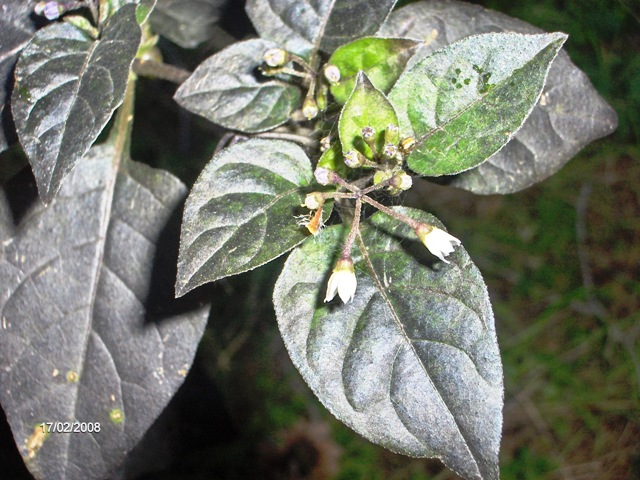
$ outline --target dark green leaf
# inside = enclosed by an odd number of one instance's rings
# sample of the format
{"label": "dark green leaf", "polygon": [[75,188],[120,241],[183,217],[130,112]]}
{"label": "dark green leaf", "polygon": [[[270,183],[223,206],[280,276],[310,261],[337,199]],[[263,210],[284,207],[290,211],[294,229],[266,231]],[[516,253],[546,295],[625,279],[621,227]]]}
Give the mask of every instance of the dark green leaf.
{"label": "dark green leaf", "polygon": [[321,155],[316,166],[337,172],[343,178],[347,176],[350,169],[346,165],[343,160],[343,156],[340,142],[334,142],[329,149],[328,149]]}
{"label": "dark green leaf", "polygon": [[[617,117],[615,112],[594,89],[586,75],[575,66],[564,51],[560,51],[551,66],[540,101],[532,111],[528,119],[512,140],[501,150],[477,167],[453,177],[452,185],[483,194],[516,192],[548,177],[556,172],[585,145],[614,131],[617,125]],[[540,29],[506,15],[464,2],[435,0],[417,2],[393,12],[378,34],[385,36],[405,36],[418,39],[428,39],[427,43],[411,61],[415,62],[449,43],[474,34],[489,32],[510,31],[529,34],[542,33]]]}
{"label": "dark green leaf", "polygon": [[340,82],[331,86],[331,92],[338,103],[344,103],[353,89],[359,71],[363,71],[368,77],[373,85],[384,93],[389,91],[404,69],[405,65],[422,43],[409,39],[387,38],[363,38],[338,48],[330,58],[329,63],[338,67],[341,74]]}
{"label": "dark green leaf", "polygon": [[135,18],[135,5],[127,5],[116,12],[105,29],[101,39],[93,41],[76,28],[64,23],[56,23],[38,31],[24,50],[16,67],[16,82],[12,97],[12,111],[21,143],[28,156],[37,182],[40,195],[44,202],[51,201],[65,177],[73,168],[75,164],[89,149],[123,99],[131,65],[139,44],[141,33]]}
{"label": "dark green leaf", "polygon": [[159,0],[151,16],[151,23],[155,31],[184,48],[194,48],[204,41],[211,38],[215,24],[219,18],[221,8],[225,0]]}
{"label": "dark green leaf", "polygon": [[367,0],[247,0],[246,10],[253,24],[261,37],[274,41],[287,50],[303,56],[309,56],[317,49],[330,53],[339,46],[361,37],[374,34],[387,17],[397,0],[381,0],[374,2]]}
{"label": "dark green leaf", "polygon": [[416,136],[416,147],[406,160],[410,168],[421,175],[437,176],[462,172],[481,164],[508,142],[524,122],[537,102],[544,85],[549,66],[566,39],[564,34],[525,35],[497,33],[466,38],[436,52],[417,63],[404,73],[388,96],[398,112],[402,130]]}
{"label": "dark green leaf", "polygon": [[196,182],[188,198],[183,219],[176,291],[179,296],[205,283],[253,269],[276,258],[302,242],[309,234],[305,228],[298,225],[295,216],[309,212],[300,206],[304,201],[303,189],[311,184],[313,177],[309,160],[301,148],[290,142],[255,139],[224,149],[209,162]]}
{"label": "dark green leaf", "polygon": [[[457,247],[449,265],[440,262],[433,266],[424,246],[416,240],[411,229],[379,212],[370,219],[378,228],[368,226],[363,229],[363,238],[368,254],[356,248],[353,256],[358,283],[354,301],[348,304],[323,303],[327,280],[344,236],[344,227],[338,226],[326,228],[314,242],[308,242],[291,254],[275,287],[274,302],[280,330],[292,360],[319,399],[339,419],[370,440],[394,451],[413,456],[437,457],[465,478],[498,479],[498,453],[501,434],[503,395],[502,372],[492,312],[486,288],[479,272],[461,246]],[[416,210],[399,209],[422,222],[440,225],[432,216]]]}
{"label": "dark green leaf", "polygon": [[[206,306],[176,303],[165,279],[174,277],[178,243],[167,244],[167,221],[174,215],[186,193],[186,187],[172,175],[134,162],[125,162],[115,180],[113,176],[114,147],[108,145],[93,148],[68,177],[55,199],[46,208],[37,199],[15,226],[10,238],[0,243],[0,312],[0,399],[19,450],[33,475],[39,479],[87,480],[107,478],[142,437],[182,383],[192,361],[209,313]],[[99,422],[100,433],[50,433],[39,448],[28,443],[40,422]],[[173,270],[160,268],[172,259],[161,259],[173,245]],[[24,184],[8,193],[25,192]],[[13,198],[12,205],[26,205],[18,198]]]}
{"label": "dark green leaf", "polygon": [[373,155],[369,147],[362,138],[362,128],[367,127],[375,128],[375,146],[378,154],[382,153],[385,142],[385,131],[388,125],[398,125],[398,118],[391,104],[384,94],[374,87],[365,74],[361,72],[357,76],[356,84],[341,113],[339,123],[339,132],[343,152],[358,151],[373,160]]}
{"label": "dark green leaf", "polygon": [[224,127],[250,133],[268,130],[280,125],[288,120],[292,111],[300,106],[300,90],[296,86],[276,80],[266,80],[256,71],[263,63],[263,55],[269,49],[275,47],[274,43],[259,39],[255,39],[234,44],[204,61],[180,87],[173,98],[184,108]]}
{"label": "dark green leaf", "polygon": [[4,110],[6,102],[11,95],[11,89],[13,85],[13,69],[20,53],[34,35],[36,27],[32,19],[34,3],[18,0],[0,0],[0,153],[16,141],[15,128],[8,112]]}

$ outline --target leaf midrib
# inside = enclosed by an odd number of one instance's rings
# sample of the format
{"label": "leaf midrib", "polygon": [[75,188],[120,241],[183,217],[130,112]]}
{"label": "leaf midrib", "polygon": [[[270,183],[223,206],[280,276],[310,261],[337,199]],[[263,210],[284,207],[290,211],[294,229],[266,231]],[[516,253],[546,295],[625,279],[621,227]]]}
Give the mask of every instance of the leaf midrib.
{"label": "leaf midrib", "polygon": [[[476,459],[469,442],[465,436],[460,426],[456,417],[450,409],[447,403],[431,379],[431,377],[420,358],[397,313],[387,294],[382,282],[379,277],[372,263],[362,235],[358,230],[358,241],[360,252],[367,265],[368,269],[375,284],[384,302],[387,306],[390,312],[398,330],[411,350],[422,369],[426,378],[428,378],[432,385],[434,390],[446,408],[460,435],[464,441],[466,447],[470,453],[478,472],[480,472],[479,463]],[[415,438],[426,448],[428,448],[421,439]]]}

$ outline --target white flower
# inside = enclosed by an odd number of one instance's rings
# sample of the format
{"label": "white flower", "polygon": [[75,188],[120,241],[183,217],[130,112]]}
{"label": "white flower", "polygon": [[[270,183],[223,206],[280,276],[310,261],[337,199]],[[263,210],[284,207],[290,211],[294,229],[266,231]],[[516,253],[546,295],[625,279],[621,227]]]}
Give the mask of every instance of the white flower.
{"label": "white flower", "polygon": [[329,302],[338,294],[345,304],[349,302],[354,298],[357,285],[356,277],[353,262],[350,258],[341,258],[337,263],[329,280],[328,283],[326,296],[324,301]]}
{"label": "white flower", "polygon": [[423,224],[416,228],[416,233],[420,239],[430,252],[446,263],[450,263],[443,257],[447,256],[454,251],[454,246],[458,246],[461,245],[461,241],[443,230],[426,224]]}

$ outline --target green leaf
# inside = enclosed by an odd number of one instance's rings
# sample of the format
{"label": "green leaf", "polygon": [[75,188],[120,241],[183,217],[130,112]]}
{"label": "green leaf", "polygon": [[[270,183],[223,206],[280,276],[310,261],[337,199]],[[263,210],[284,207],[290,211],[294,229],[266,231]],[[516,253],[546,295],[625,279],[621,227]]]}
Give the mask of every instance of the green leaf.
{"label": "green leaf", "polygon": [[[173,175],[123,158],[117,177],[112,166],[117,152],[112,143],[92,148],[68,177],[58,194],[46,208],[29,190],[24,176],[12,178],[10,187],[0,190],[0,254],[1,314],[0,355],[0,400],[18,448],[32,474],[39,480],[55,478],[73,480],[109,478],[159,415],[185,379],[207,320],[209,307],[193,301],[175,301],[172,286],[178,247],[178,212],[188,189]],[[38,442],[28,443],[40,422],[84,422],[100,426],[99,433],[49,433],[38,449]],[[2,204],[20,207],[23,215],[13,213]]]}
{"label": "green leaf", "polygon": [[[305,228],[298,225],[295,216],[309,212],[300,206],[313,179],[310,161],[300,147],[290,142],[253,139],[225,149],[211,159],[196,182],[187,200],[183,220],[176,289],[176,294],[180,296],[202,284],[253,269],[274,259],[301,243],[309,234]],[[331,212],[327,209],[325,217]]]}
{"label": "green leaf", "polygon": [[292,111],[300,106],[300,91],[297,86],[276,80],[264,80],[256,71],[263,63],[263,55],[267,50],[277,45],[259,38],[234,44],[205,60],[179,88],[174,97],[179,104],[188,110],[224,127],[250,133],[259,132],[271,129],[287,121]]}
{"label": "green leaf", "polygon": [[[561,50],[551,66],[541,98],[522,127],[508,144],[482,164],[451,179],[451,185],[482,194],[511,193],[524,189],[554,174],[572,157],[588,143],[611,133],[617,128],[617,114],[596,91],[586,75],[572,63],[567,54]],[[432,32],[439,32],[438,36],[420,50],[412,60],[423,57],[450,42],[475,34],[490,31],[510,31],[529,34],[544,33],[540,29],[507,15],[464,2],[449,0],[432,0],[413,3],[393,12],[379,33],[386,36],[405,36],[418,39],[433,38]]]}
{"label": "green leaf", "polygon": [[140,0],[137,6],[136,13],[136,19],[139,25],[143,25],[147,20],[155,8],[156,6],[157,0]]}
{"label": "green leaf", "polygon": [[340,142],[334,142],[328,150],[324,151],[317,163],[317,167],[325,168],[334,171],[339,174],[342,178],[346,177],[350,170],[344,162],[341,146]]}
{"label": "green leaf", "polygon": [[99,41],[92,41],[80,30],[70,24],[54,23],[39,31],[23,51],[16,67],[16,81],[12,97],[12,112],[21,143],[30,161],[42,200],[46,203],[51,201],[65,177],[92,145],[123,99],[131,65],[140,43],[141,33],[135,18],[136,5],[127,5],[113,14]]}
{"label": "green leaf", "polygon": [[369,0],[248,0],[245,8],[254,26],[261,37],[275,42],[288,51],[307,57],[319,49],[330,54],[339,46],[361,37],[375,34],[392,9],[397,0],[381,0],[373,2]]}
{"label": "green leaf", "polygon": [[566,39],[564,34],[523,35],[498,33],[481,35],[464,39],[438,51],[417,63],[404,73],[390,92],[389,97],[399,115],[401,131],[404,135],[410,134],[416,137],[416,147],[406,161],[412,170],[425,176],[437,176],[462,172],[481,164],[506,144],[515,134],[535,106],[544,85],[549,66]]}
{"label": "green leaf", "polygon": [[2,13],[0,17],[0,153],[6,149],[17,140],[13,123],[8,114],[4,110],[7,105],[13,83],[14,66],[22,50],[32,38],[36,30],[33,12],[35,4],[21,0],[2,0]]}
{"label": "green leaf", "polygon": [[[364,226],[362,236],[367,252],[355,247],[353,256],[358,284],[354,300],[344,305],[339,302],[323,303],[328,278],[345,236],[344,226],[326,228],[314,242],[307,242],[290,255],[275,286],[274,303],[281,333],[293,362],[321,402],[339,419],[368,439],[394,451],[412,456],[436,457],[465,478],[498,479],[498,453],[501,434],[503,397],[502,371],[492,312],[486,288],[479,272],[461,246],[449,258],[452,264],[432,263],[432,259],[409,227],[379,212],[370,217],[373,225]],[[397,209],[420,221],[441,226],[434,217],[417,210]]]}
{"label": "green leaf", "polygon": [[399,77],[408,61],[422,43],[411,39],[389,38],[370,38],[360,39],[338,48],[329,59],[329,63],[339,67],[341,78],[338,83],[331,86],[331,92],[338,103],[344,103],[353,89],[355,84],[358,72],[363,71],[368,77],[373,85],[384,93],[388,92]]}
{"label": "green leaf", "polygon": [[373,154],[370,148],[364,141],[362,137],[362,128],[367,127],[375,128],[375,146],[378,154],[382,153],[385,142],[384,132],[389,124],[398,125],[398,118],[394,109],[383,93],[373,86],[365,74],[361,72],[357,76],[356,84],[341,113],[339,123],[339,133],[343,152],[356,150],[364,154],[370,159],[373,159]]}
{"label": "green leaf", "polygon": [[159,0],[151,16],[151,23],[155,31],[169,39],[183,48],[195,48],[201,43],[211,38],[215,32],[215,25],[220,16],[224,0]]}

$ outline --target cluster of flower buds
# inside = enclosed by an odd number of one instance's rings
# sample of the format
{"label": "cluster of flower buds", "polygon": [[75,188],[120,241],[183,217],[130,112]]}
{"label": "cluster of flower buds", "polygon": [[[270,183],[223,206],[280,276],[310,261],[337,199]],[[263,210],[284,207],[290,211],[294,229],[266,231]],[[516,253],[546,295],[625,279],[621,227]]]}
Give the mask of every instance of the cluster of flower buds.
{"label": "cluster of flower buds", "polygon": [[[327,103],[327,94],[329,86],[338,83],[341,77],[340,71],[337,66],[330,64],[326,64],[321,71],[322,75],[311,66],[302,58],[281,48],[272,48],[263,53],[263,60],[267,67],[262,71],[267,75],[285,74],[297,77],[303,78],[305,82],[308,82],[309,88],[302,105],[302,114],[307,120],[311,120],[317,117],[320,111],[326,109]],[[288,67],[287,64],[291,64],[298,67],[298,69]]]}
{"label": "cluster of flower buds", "polygon": [[413,179],[402,169],[405,157],[412,149],[416,141],[411,136],[400,141],[398,125],[390,124],[384,130],[384,142],[382,150],[378,151],[377,143],[378,135],[373,127],[367,126],[362,129],[362,139],[368,148],[366,152],[351,150],[344,153],[344,162],[346,166],[353,169],[360,168],[371,168],[376,170],[373,179],[373,185],[384,184],[391,195],[397,195],[411,188]]}

